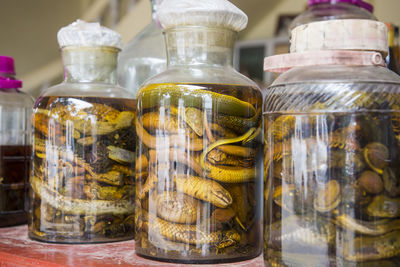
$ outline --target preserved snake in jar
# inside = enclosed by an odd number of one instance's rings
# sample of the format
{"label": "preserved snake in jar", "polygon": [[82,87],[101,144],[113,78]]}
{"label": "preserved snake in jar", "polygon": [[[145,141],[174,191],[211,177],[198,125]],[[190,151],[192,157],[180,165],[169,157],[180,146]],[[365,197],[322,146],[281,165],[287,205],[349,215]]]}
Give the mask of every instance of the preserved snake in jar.
{"label": "preserved snake in jar", "polygon": [[[335,95],[329,94],[330,86],[323,84],[285,85],[285,101],[292,103],[298,92],[305,88],[313,92],[302,99],[302,106],[297,110],[311,110],[307,112],[268,112],[264,113],[265,137],[264,162],[265,188],[264,192],[265,210],[265,260],[275,266],[293,266],[294,262],[302,266],[366,266],[388,262],[389,266],[397,266],[400,259],[400,175],[398,166],[400,162],[400,149],[396,122],[400,115],[400,111],[396,107],[400,101],[399,84],[391,84],[371,85],[367,83],[335,84]],[[266,98],[267,109],[280,104],[282,87],[272,87],[273,92]],[[336,110],[336,107],[351,109],[351,112],[319,112],[315,110]],[[357,100],[353,103],[343,103],[349,97]]]}
{"label": "preserved snake in jar", "polygon": [[29,225],[29,236],[35,240],[60,243],[90,243],[116,241],[132,239],[134,235],[135,151],[135,138],[136,102],[131,95],[115,84],[116,79],[117,57],[119,49],[120,35],[95,23],[78,21],[60,30],[58,38],[62,49],[65,72],[65,82],[48,89],[37,100],[34,108],[33,125],[34,130],[33,155],[33,166],[31,174],[31,199]]}
{"label": "preserved snake in jar", "polygon": [[136,182],[137,194],[137,251],[141,254],[150,255],[156,250],[158,258],[185,261],[184,255],[188,256],[192,262],[203,261],[225,260],[232,258],[246,258],[246,254],[256,256],[259,250],[257,238],[261,235],[259,224],[260,220],[260,203],[256,201],[261,189],[260,178],[261,150],[261,94],[259,90],[251,87],[216,84],[153,84],[140,90],[138,100],[139,113],[137,117],[136,128],[139,142],[136,167],[137,178]]}
{"label": "preserved snake in jar", "polygon": [[232,66],[233,50],[236,33],[245,27],[248,19],[243,12],[226,0],[207,0],[200,3],[194,0],[171,0],[162,2],[156,13],[163,27],[167,48],[167,70],[147,80],[138,91],[136,127],[137,140],[136,161],[136,194],[135,201],[136,253],[140,256],[163,261],[185,263],[210,263],[231,262],[254,258],[260,254],[262,248],[261,219],[262,179],[262,94],[256,84],[235,71]]}
{"label": "preserved snake in jar", "polygon": [[135,153],[131,150],[135,147],[135,130],[134,126],[136,101],[132,100],[122,99],[83,97],[44,97],[38,104],[34,115],[35,142],[33,146],[34,156],[34,167],[31,183],[34,194],[32,227],[37,238],[51,239],[55,238],[65,242],[79,242],[73,239],[83,239],[100,241],[109,238],[131,238],[133,232],[134,174]]}

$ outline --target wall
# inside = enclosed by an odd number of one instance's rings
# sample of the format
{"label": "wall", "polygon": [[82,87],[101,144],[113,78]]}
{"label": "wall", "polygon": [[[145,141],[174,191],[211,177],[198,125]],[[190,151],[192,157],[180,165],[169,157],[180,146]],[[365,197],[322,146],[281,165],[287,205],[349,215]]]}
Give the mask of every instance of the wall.
{"label": "wall", "polygon": [[259,22],[248,29],[241,34],[240,37],[241,40],[248,40],[263,39],[273,37],[276,29],[277,22],[279,15],[284,14],[298,14],[305,10],[306,6],[306,0],[280,0],[276,1],[272,0],[267,0],[267,2],[271,4],[269,9],[264,9],[264,16],[260,18]]}
{"label": "wall", "polygon": [[375,8],[374,15],[380,20],[386,22],[391,22],[395,24],[396,25],[400,26],[400,0],[371,0],[370,3],[374,4]]}
{"label": "wall", "polygon": [[[2,14],[0,18],[0,30],[2,37],[0,44],[0,54],[9,55],[15,57],[18,76],[20,77],[37,69],[60,57],[56,36],[59,29],[77,19],[95,0],[11,0],[7,1],[2,0]],[[247,29],[240,33],[239,40],[245,40],[266,39],[274,36],[277,21],[280,14],[297,14],[302,12],[306,7],[307,0],[230,0],[249,15],[249,23]],[[130,35],[137,33],[150,19],[150,10],[149,0],[139,0],[138,5],[138,11],[124,23],[126,27],[121,28],[124,37],[129,40]],[[400,9],[400,0],[369,0],[375,7],[375,14],[380,20],[387,21],[400,25],[400,17],[397,13]]]}
{"label": "wall", "polygon": [[86,0],[69,0],[67,5],[65,1],[57,0],[16,0],[6,1],[2,0],[1,4],[0,31],[2,34],[0,46],[0,54],[14,57],[16,65],[18,76],[23,74],[48,63],[59,56],[58,46],[56,36],[57,32],[59,28],[68,24],[77,19],[81,13],[83,7]]}
{"label": "wall", "polygon": [[[269,5],[269,9],[262,9],[265,15],[259,19],[258,23],[252,25],[240,35],[240,40],[253,40],[270,38],[274,36],[275,31],[279,15],[284,14],[298,14],[305,10],[307,2],[307,0],[265,0]],[[366,1],[374,5],[375,9],[374,13],[379,20],[386,22],[391,22],[400,26],[400,17],[399,13],[400,9],[400,0],[368,0]]]}

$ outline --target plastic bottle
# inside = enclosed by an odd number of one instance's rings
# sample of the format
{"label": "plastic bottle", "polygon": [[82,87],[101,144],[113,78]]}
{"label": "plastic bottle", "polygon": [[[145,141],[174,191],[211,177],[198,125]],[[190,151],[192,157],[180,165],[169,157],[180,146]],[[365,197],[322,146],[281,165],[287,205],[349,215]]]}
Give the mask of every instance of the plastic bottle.
{"label": "plastic bottle", "polygon": [[25,197],[27,186],[29,179],[29,172],[31,149],[31,130],[30,123],[33,104],[33,99],[27,94],[21,91],[22,82],[15,78],[14,60],[10,57],[4,56],[0,56],[0,227],[16,225],[21,224],[26,222],[27,218],[25,207],[27,200]]}

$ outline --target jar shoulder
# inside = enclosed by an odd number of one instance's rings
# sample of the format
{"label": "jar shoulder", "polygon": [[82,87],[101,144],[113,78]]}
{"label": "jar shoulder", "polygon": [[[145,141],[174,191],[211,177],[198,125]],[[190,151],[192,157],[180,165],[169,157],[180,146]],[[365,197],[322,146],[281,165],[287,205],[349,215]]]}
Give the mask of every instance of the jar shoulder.
{"label": "jar shoulder", "polygon": [[319,112],[345,112],[363,110],[396,110],[400,108],[400,76],[383,67],[355,67],[333,66],[314,66],[312,67],[301,67],[295,68],[281,75],[268,89],[265,97],[264,106],[264,112],[308,112],[312,111]]}
{"label": "jar shoulder", "polygon": [[151,84],[166,83],[208,84],[221,84],[246,86],[256,88],[258,89],[258,85],[254,82],[245,76],[236,71],[234,68],[230,67],[220,68],[222,67],[198,66],[190,66],[186,67],[177,67],[169,68],[165,71],[146,80],[142,86],[142,88],[147,86]]}
{"label": "jar shoulder", "polygon": [[33,99],[29,94],[22,91],[0,91],[0,106],[6,107],[5,106],[9,107],[14,106],[19,108],[21,107],[32,108],[34,103]]}
{"label": "jar shoulder", "polygon": [[124,88],[116,85],[111,84],[95,83],[61,83],[43,91],[39,99],[44,97],[53,96],[65,96],[88,97],[113,98],[121,98],[134,99],[134,95],[128,91]]}

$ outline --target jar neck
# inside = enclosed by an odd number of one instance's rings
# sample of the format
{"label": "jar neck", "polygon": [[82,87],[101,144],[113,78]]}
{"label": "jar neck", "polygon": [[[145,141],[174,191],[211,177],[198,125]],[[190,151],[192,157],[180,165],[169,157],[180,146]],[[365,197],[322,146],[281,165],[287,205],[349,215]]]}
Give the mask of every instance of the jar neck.
{"label": "jar neck", "polygon": [[62,56],[64,68],[64,82],[85,83],[91,82],[98,83],[103,83],[116,84],[117,80],[117,62],[119,49],[112,47],[76,47],[71,46],[62,48]]}
{"label": "jar neck", "polygon": [[161,4],[163,0],[151,0],[152,14],[152,19],[153,21],[157,21],[156,14],[157,9],[160,4],[161,6]]}
{"label": "jar neck", "polygon": [[183,27],[171,29],[164,33],[167,47],[167,63],[168,67],[190,65],[201,65],[224,66],[232,66],[234,44],[237,33],[231,30],[218,28],[198,27],[191,27]]}

